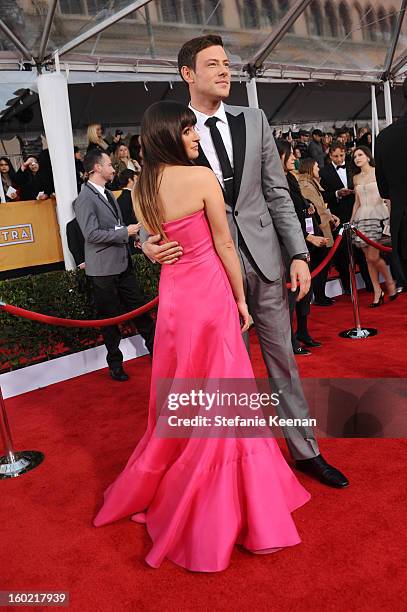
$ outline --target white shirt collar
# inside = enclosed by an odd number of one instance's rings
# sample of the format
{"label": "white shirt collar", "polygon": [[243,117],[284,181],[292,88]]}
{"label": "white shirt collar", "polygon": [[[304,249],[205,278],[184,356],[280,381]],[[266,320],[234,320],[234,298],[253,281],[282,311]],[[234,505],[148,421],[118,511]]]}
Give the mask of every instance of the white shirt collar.
{"label": "white shirt collar", "polygon": [[105,192],[105,187],[99,186],[101,185],[96,184],[90,180],[88,180],[88,183],[94,187],[102,196],[106,199]]}
{"label": "white shirt collar", "polygon": [[227,125],[228,123],[226,113],[223,102],[222,101],[218,109],[215,113],[211,115],[207,115],[197,110],[189,102],[189,108],[193,111],[197,118],[197,126],[198,128],[204,125],[206,120],[210,117],[214,116]]}

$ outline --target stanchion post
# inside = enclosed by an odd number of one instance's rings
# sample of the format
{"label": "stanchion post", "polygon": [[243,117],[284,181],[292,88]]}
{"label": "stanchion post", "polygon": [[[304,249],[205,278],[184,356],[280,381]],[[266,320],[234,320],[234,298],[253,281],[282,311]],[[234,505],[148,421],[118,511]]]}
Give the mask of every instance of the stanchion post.
{"label": "stanchion post", "polygon": [[371,328],[362,328],[360,318],[357,284],[353,252],[352,235],[353,231],[351,222],[345,223],[343,227],[344,231],[348,254],[351,298],[353,309],[354,323],[356,327],[340,332],[339,336],[344,338],[361,339],[376,335],[378,333],[377,329]]}
{"label": "stanchion post", "polygon": [[43,461],[44,457],[43,453],[36,451],[24,451],[18,452],[14,451],[13,443],[2,391],[0,386],[0,422],[1,436],[6,454],[0,457],[0,480],[3,479],[17,477],[35,468]]}

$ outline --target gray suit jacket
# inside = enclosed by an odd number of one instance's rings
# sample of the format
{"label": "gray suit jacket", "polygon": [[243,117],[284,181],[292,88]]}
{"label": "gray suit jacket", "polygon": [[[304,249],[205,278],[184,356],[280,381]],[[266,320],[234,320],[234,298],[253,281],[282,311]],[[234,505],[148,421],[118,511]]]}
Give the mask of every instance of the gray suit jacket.
{"label": "gray suit jacket", "polygon": [[299,221],[289,194],[288,187],[273,135],[263,111],[258,109],[225,105],[232,138],[234,162],[234,207],[226,206],[228,221],[232,236],[237,245],[239,230],[247,247],[260,270],[269,281],[280,279],[282,272],[280,240],[290,257],[300,253],[307,253],[307,249]]}
{"label": "gray suit jacket", "polygon": [[[128,268],[128,246],[129,238],[127,228],[123,223],[119,207],[112,193],[111,195],[115,203],[115,211],[106,198],[99,193],[93,186],[87,184],[83,188],[74,203],[74,209],[78,223],[85,239],[85,271],[88,276],[103,276],[119,274]],[[121,229],[115,229],[115,227],[122,225]]]}

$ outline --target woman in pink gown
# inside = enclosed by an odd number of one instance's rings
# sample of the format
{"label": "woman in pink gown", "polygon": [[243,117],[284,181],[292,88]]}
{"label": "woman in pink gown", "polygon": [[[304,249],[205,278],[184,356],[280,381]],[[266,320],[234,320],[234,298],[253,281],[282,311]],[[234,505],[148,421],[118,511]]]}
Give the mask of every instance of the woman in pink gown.
{"label": "woman in pink gown", "polygon": [[[152,234],[161,234],[166,240],[177,241],[183,248],[183,255],[172,264],[162,266],[159,290],[159,303],[152,370],[148,425],[147,430],[121,473],[105,492],[104,503],[93,522],[96,527],[130,516],[136,522],[145,523],[153,544],[145,560],[151,567],[159,567],[164,557],[189,570],[211,572],[227,568],[235,543],[255,553],[271,552],[301,542],[290,513],[308,501],[310,495],[299,483],[284,459],[274,438],[165,438],[156,436],[156,384],[162,379],[254,379],[254,374],[241,334],[249,325],[239,261],[228,229],[222,193],[216,178],[209,169],[193,166],[191,161],[197,157],[199,138],[194,129],[195,115],[187,108],[175,102],[160,102],[150,107],[143,120],[141,138],[144,163],[137,194],[137,216]],[[244,323],[241,329],[239,315]]]}

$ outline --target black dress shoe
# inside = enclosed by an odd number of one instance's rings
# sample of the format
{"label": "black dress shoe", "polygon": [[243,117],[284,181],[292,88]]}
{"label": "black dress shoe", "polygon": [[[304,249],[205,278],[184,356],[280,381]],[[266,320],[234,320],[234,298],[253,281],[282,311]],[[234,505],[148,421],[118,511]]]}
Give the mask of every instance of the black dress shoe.
{"label": "black dress shoe", "polygon": [[122,382],[129,380],[129,377],[121,366],[117,368],[111,368],[109,369],[110,375],[112,379],[117,381]]}
{"label": "black dress shoe", "polygon": [[306,338],[301,337],[297,335],[297,340],[302,343],[306,346],[312,348],[321,347],[322,345],[323,344],[319,342],[312,339],[310,336]]}
{"label": "black dress shoe", "polygon": [[332,487],[341,488],[348,486],[350,481],[337,469],[327,463],[320,453],[318,456],[309,459],[296,461],[296,468],[301,471],[314,476],[323,483]]}
{"label": "black dress shoe", "polygon": [[296,347],[298,348],[293,348],[293,351],[295,355],[301,355],[305,356],[307,355],[311,355],[311,351],[310,351],[303,347]]}

